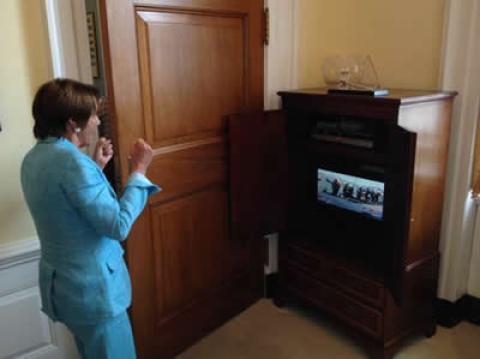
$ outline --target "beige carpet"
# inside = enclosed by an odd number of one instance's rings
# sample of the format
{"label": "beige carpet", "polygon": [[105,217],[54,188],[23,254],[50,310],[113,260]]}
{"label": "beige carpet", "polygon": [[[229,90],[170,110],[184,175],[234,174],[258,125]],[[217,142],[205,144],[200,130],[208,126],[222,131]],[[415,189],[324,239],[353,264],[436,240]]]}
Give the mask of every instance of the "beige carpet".
{"label": "beige carpet", "polygon": [[[366,353],[339,330],[316,316],[294,309],[278,309],[268,300],[261,300],[244,312],[180,355],[176,359],[312,359],[368,359]],[[429,339],[422,337],[414,338],[404,345],[394,359],[480,359],[480,327],[465,322],[452,329],[437,327],[437,334]]]}

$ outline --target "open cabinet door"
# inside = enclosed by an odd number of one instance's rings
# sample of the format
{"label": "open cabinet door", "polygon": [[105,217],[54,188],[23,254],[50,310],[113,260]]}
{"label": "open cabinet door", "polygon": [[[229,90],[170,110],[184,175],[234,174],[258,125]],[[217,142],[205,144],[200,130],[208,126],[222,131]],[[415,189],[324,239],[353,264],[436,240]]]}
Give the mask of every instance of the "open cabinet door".
{"label": "open cabinet door", "polygon": [[261,236],[270,233],[279,232],[285,229],[286,221],[288,174],[288,166],[286,124],[286,116],[284,111],[270,111],[251,114],[242,114],[229,116],[230,162],[230,179],[232,234],[234,238],[245,240],[252,237],[261,238]]}
{"label": "open cabinet door", "polygon": [[386,256],[385,260],[386,286],[391,292],[394,299],[399,305],[402,301],[402,297],[406,267],[406,252],[408,240],[410,224],[410,207],[412,195],[415,158],[416,134],[408,131],[400,127],[395,126],[390,129],[389,145],[390,159],[387,174],[386,183],[388,184],[385,189],[385,202],[384,217],[388,230],[386,233]]}

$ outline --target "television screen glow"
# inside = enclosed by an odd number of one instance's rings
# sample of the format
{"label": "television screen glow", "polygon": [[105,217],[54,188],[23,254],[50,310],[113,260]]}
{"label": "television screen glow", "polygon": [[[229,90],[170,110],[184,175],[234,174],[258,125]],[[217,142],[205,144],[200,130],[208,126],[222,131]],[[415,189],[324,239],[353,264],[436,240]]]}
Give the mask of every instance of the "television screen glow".
{"label": "television screen glow", "polygon": [[371,218],[379,220],[383,219],[384,183],[377,181],[330,171],[318,168],[317,173],[317,201],[362,214]]}

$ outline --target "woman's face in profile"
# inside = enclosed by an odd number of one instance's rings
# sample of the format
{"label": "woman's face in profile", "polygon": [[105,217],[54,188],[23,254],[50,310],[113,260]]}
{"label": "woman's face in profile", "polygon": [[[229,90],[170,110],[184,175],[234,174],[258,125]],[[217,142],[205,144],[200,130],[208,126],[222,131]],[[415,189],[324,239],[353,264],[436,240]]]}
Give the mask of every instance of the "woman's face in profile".
{"label": "woman's face in profile", "polygon": [[91,142],[94,138],[97,132],[97,127],[99,126],[100,122],[100,121],[96,112],[90,116],[90,117],[85,126],[82,130],[78,135],[79,142],[79,147],[84,147],[90,144]]}

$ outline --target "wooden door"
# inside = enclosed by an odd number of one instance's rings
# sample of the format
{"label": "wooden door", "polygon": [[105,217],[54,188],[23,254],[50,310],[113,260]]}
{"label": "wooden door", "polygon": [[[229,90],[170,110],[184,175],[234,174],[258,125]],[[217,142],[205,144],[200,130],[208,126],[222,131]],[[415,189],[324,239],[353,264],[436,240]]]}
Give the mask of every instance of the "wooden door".
{"label": "wooden door", "polygon": [[127,242],[127,257],[133,285],[133,303],[131,314],[138,350],[139,358],[166,358],[171,357],[258,299],[262,293],[262,244],[260,240],[234,240],[230,235],[227,136],[226,114],[263,110],[263,59],[262,26],[263,0],[102,0],[101,5],[110,99],[114,109],[114,137],[117,150],[116,167],[124,184],[128,175],[128,152],[131,141],[142,136],[154,147],[154,159],[147,176],[162,187],[163,191],[151,198],[145,211],[132,230]]}

